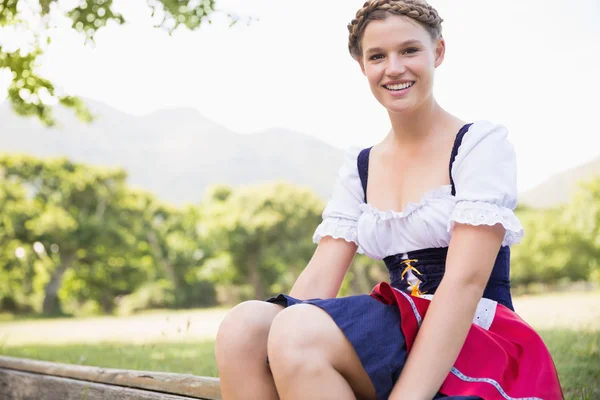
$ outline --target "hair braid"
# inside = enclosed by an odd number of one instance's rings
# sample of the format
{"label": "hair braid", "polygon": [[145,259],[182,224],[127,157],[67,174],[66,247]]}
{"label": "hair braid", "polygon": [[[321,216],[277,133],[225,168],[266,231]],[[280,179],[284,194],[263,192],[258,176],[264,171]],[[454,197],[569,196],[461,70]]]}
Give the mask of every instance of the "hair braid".
{"label": "hair braid", "polygon": [[[362,56],[361,39],[368,22],[378,19],[382,19],[381,13],[385,14],[404,15],[419,22],[427,29],[434,39],[441,37],[441,24],[443,21],[435,9],[428,4],[425,0],[369,0],[364,3],[362,8],[358,10],[354,19],[348,24],[349,36],[349,51],[356,60]],[[380,16],[375,15],[377,11]]]}

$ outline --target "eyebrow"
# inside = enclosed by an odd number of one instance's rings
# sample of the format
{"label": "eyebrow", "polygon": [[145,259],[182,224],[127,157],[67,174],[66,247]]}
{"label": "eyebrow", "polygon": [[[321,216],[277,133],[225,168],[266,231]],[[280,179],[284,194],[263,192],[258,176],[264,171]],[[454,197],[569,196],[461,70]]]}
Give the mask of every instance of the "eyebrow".
{"label": "eyebrow", "polygon": [[[421,41],[415,39],[411,39],[403,42],[400,45],[400,47],[404,47],[410,45],[419,44],[417,45],[422,45]],[[378,47],[373,47],[375,48],[370,48],[366,50],[365,54],[370,54],[374,53],[383,52],[383,49]]]}

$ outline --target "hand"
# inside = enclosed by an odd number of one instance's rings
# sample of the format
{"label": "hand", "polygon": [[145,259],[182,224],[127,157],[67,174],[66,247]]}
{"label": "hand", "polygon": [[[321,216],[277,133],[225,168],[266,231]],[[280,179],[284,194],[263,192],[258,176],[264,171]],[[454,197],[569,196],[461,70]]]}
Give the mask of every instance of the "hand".
{"label": "hand", "polygon": [[392,392],[388,400],[431,400],[431,397],[424,393],[422,391],[418,383],[415,383],[413,388],[404,388],[397,385]]}

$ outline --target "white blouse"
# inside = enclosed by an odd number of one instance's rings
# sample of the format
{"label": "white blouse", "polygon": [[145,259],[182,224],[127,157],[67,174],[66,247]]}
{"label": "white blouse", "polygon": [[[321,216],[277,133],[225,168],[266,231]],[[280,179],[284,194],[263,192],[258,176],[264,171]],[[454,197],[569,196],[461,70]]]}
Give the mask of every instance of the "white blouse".
{"label": "white blouse", "polygon": [[476,121],[464,136],[451,170],[455,185],[456,197],[451,194],[451,185],[445,185],[425,193],[418,203],[409,203],[403,212],[390,210],[382,211],[364,202],[364,193],[358,173],[357,160],[361,148],[351,147],[345,153],[345,161],[339,171],[332,196],[323,213],[323,220],[316,230],[312,240],[317,244],[324,235],[344,239],[358,244],[358,252],[374,259],[382,259],[389,256],[421,249],[445,247],[449,245],[453,228],[456,222],[473,225],[493,225],[500,223],[507,229],[502,245],[510,246],[521,241],[524,231],[514,212],[517,202],[516,173],[516,159],[514,149],[507,137],[507,128],[487,121]]}

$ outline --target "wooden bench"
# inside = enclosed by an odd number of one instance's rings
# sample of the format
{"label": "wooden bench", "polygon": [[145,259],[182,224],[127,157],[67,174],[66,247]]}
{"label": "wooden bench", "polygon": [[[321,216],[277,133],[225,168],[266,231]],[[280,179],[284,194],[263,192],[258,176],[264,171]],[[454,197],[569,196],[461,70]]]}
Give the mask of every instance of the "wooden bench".
{"label": "wooden bench", "polygon": [[193,399],[212,400],[221,400],[219,378],[201,377],[192,375],[125,370],[63,364],[25,359],[0,356],[0,399],[5,400],[189,400]]}

